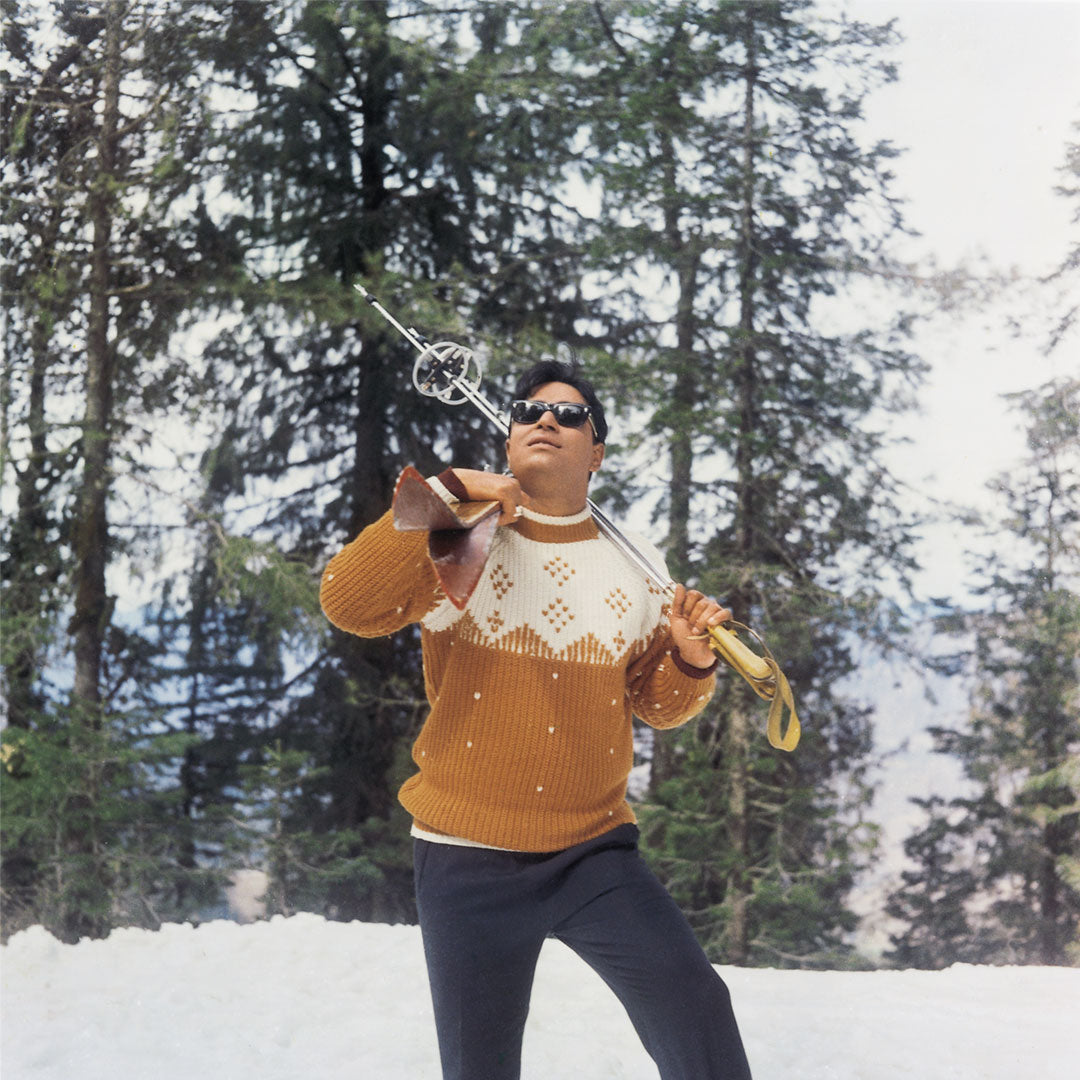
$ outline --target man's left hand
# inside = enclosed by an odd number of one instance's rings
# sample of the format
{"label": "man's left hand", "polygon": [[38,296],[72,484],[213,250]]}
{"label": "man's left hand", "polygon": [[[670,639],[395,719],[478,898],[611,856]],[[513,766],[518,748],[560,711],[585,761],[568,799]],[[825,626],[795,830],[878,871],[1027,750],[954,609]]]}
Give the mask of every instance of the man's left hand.
{"label": "man's left hand", "polygon": [[708,629],[731,619],[733,613],[697,590],[688,590],[681,584],[677,584],[669,615],[672,637],[679,650],[682,659],[693,666],[704,668],[709,667],[716,658],[709,646]]}

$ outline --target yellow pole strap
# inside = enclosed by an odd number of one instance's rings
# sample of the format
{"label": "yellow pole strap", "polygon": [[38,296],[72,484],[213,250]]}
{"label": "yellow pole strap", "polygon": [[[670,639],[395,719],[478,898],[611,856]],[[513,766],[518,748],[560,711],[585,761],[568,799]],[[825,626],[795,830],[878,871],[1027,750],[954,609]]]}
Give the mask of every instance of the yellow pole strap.
{"label": "yellow pole strap", "polygon": [[[760,697],[771,702],[767,720],[767,739],[774,748],[791,752],[797,747],[801,734],[801,729],[789,683],[766,644],[756,632],[744,624],[732,620],[709,629],[710,648],[736,672],[746,680]],[[754,637],[766,655],[759,656],[737,637],[736,630],[745,631]],[[782,731],[782,724],[785,708],[790,712],[786,730]]]}

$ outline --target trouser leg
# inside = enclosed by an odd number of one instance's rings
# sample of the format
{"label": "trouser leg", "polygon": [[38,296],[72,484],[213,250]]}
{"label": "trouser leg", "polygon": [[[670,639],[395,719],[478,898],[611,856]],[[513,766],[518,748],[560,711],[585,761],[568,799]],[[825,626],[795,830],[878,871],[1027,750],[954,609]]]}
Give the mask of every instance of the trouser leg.
{"label": "trouser leg", "polygon": [[416,895],[429,978],[444,1080],[519,1080],[522,1044],[534,973],[544,934],[514,884],[513,866],[505,854],[417,841],[415,851]]}
{"label": "trouser leg", "polygon": [[577,952],[609,985],[625,1007],[645,1047],[657,1065],[663,1080],[749,1080],[750,1072],[727,987],[709,963],[682,912],[642,860],[635,845],[599,850],[576,868],[582,880],[569,891],[582,903],[557,926],[553,934]]}
{"label": "trouser leg", "polygon": [[710,965],[680,910],[640,858],[635,827],[625,825],[588,843],[547,856],[530,856],[416,842],[416,891],[445,1080],[519,1080],[521,1048],[535,966],[545,935],[562,939],[601,975],[623,1004],[663,1080],[749,1080],[750,1074],[727,988]]}

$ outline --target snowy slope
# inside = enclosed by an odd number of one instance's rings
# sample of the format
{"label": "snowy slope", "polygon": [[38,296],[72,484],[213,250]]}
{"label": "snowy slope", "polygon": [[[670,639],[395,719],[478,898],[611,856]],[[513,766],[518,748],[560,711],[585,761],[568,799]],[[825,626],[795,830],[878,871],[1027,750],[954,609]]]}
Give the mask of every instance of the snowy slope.
{"label": "snowy slope", "polygon": [[[310,914],[244,926],[227,922],[165,926],[159,933],[121,929],[105,940],[62,945],[38,927],[16,935],[0,953],[2,968],[2,1080],[438,1080],[439,1074],[419,933],[414,927],[332,923]],[[812,973],[724,968],[757,1080],[1070,1080],[1080,1076],[1080,970],[956,967],[944,972]],[[526,1036],[525,1080],[656,1080],[657,1075],[619,1006],[596,976],[563,946],[549,941],[542,957]]]}

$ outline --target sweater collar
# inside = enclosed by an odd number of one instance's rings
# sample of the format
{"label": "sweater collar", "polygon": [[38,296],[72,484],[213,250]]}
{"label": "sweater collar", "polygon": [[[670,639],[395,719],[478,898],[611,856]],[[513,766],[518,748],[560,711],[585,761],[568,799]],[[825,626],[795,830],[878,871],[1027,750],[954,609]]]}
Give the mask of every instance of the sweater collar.
{"label": "sweater collar", "polygon": [[519,533],[523,538],[544,543],[573,543],[596,538],[599,533],[589,508],[585,508],[575,514],[564,516],[556,516],[541,514],[522,507],[521,516],[510,527]]}

